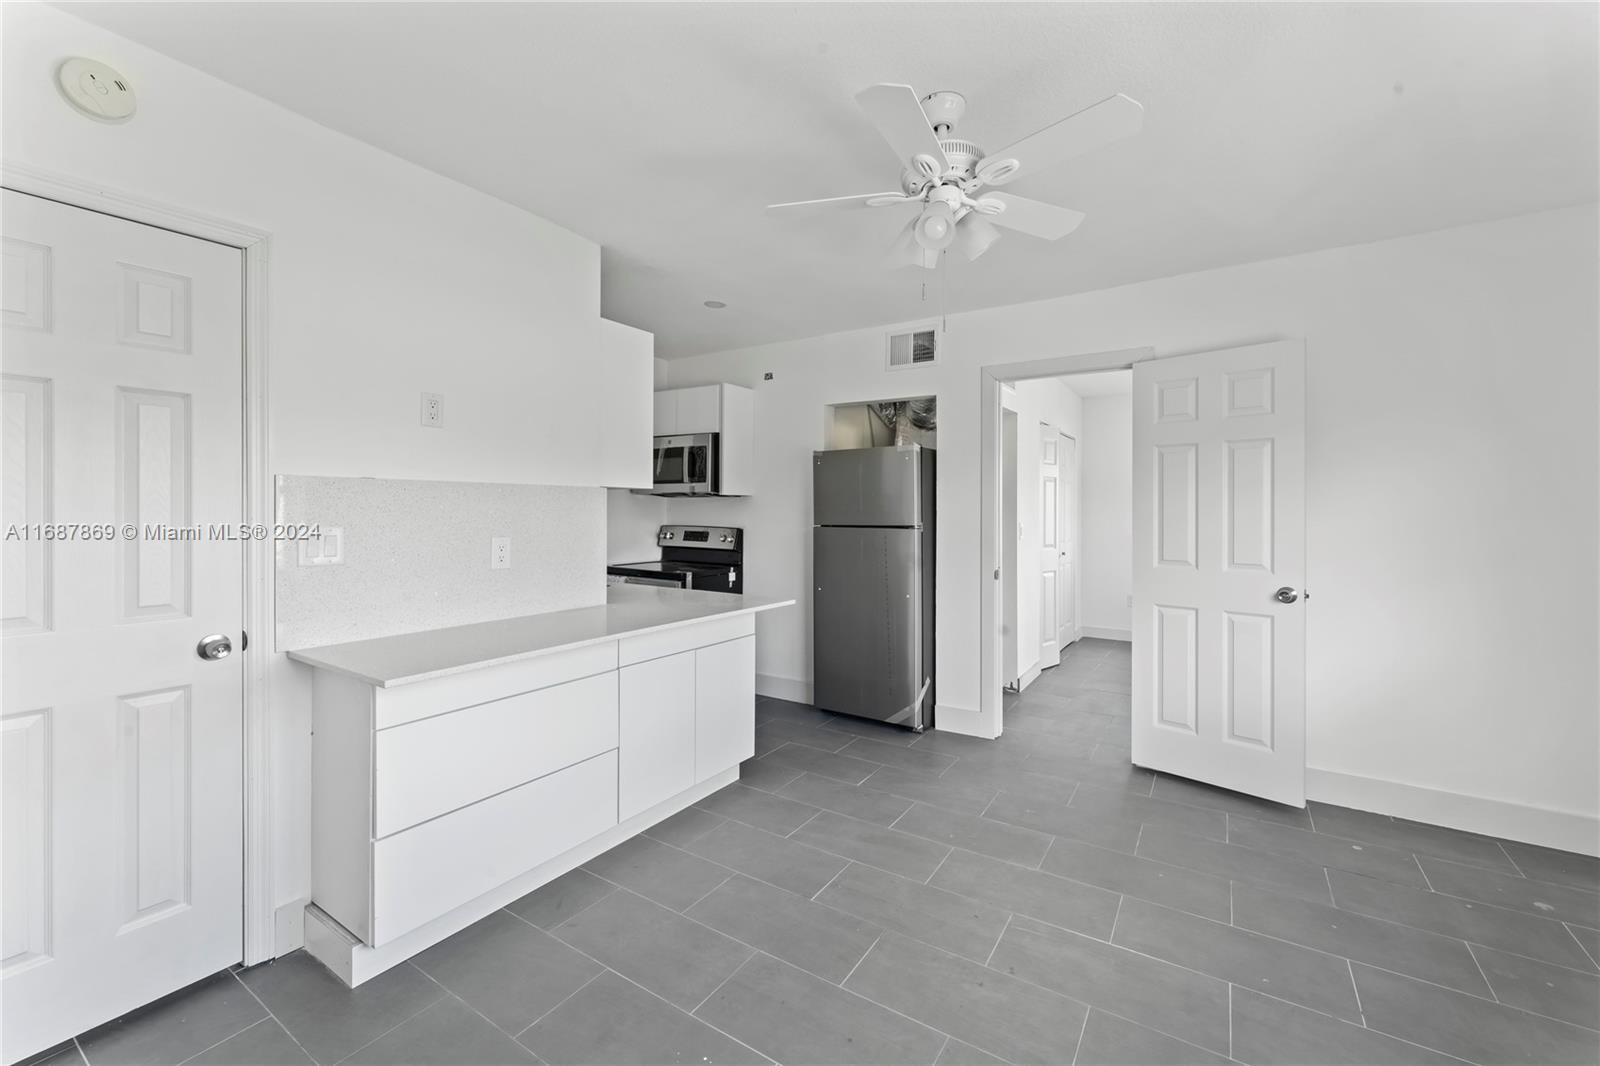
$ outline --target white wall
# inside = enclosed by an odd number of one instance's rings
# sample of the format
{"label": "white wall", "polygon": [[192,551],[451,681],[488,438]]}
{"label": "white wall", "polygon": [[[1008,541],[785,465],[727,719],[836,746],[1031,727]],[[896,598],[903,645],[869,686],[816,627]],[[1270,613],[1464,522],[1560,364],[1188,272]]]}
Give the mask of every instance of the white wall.
{"label": "white wall", "polygon": [[[594,243],[528,213],[345,137],[47,5],[4,5],[3,90],[4,163],[43,170],[270,232],[268,315],[270,471],[274,474],[334,475],[559,485],[621,484],[614,462],[646,454],[617,437],[636,430],[637,418],[618,428],[600,416],[610,409],[650,410],[651,352],[647,335],[601,322],[599,248]],[[291,903],[309,892],[309,687],[304,669],[273,656],[273,725],[274,863],[279,904]],[[96,123],[68,109],[53,86],[53,67],[71,54],[97,57],[119,68],[136,85],[140,113],[123,126]],[[444,427],[424,430],[419,417],[421,391],[444,394]],[[592,602],[603,599],[603,573],[593,576]]]}
{"label": "white wall", "polygon": [[669,371],[674,386],[727,380],[754,388],[762,436],[758,449],[759,493],[724,510],[747,528],[761,555],[748,571],[750,592],[797,597],[800,609],[763,615],[757,671],[803,690],[809,681],[809,451],[821,442],[821,405],[878,395],[937,394],[940,412],[937,665],[944,724],[978,721],[978,365],[1153,345],[1162,356],[1288,337],[1305,338],[1309,355],[1308,442],[1309,534],[1308,762],[1313,769],[1357,782],[1395,782],[1415,792],[1472,796],[1555,823],[1593,828],[1600,766],[1600,722],[1595,657],[1600,433],[1597,429],[1597,212],[1584,206],[950,317],[939,366],[886,372],[880,356],[886,327],[676,360]]}
{"label": "white wall", "polygon": [[1081,624],[1094,636],[1131,639],[1131,610],[1127,602],[1132,590],[1132,397],[1128,395],[1087,396],[1083,401],[1083,436],[1080,442],[1081,490]]}

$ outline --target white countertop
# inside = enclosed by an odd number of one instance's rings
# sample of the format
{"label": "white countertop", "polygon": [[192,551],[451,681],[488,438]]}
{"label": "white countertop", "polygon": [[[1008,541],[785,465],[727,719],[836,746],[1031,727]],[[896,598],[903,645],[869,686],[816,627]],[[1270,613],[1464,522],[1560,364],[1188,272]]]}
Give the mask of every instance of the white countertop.
{"label": "white countertop", "polygon": [[621,584],[607,587],[607,602],[602,605],[288,651],[289,659],[351,676],[378,687],[392,687],[649,632],[682,627],[715,618],[746,614],[792,605],[794,600],[763,599],[723,593]]}

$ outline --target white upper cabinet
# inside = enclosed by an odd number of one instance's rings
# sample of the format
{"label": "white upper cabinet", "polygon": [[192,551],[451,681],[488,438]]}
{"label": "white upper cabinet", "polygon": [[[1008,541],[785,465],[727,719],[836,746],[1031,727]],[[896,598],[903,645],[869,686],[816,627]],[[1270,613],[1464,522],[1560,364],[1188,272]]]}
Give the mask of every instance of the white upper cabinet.
{"label": "white upper cabinet", "polygon": [[676,395],[675,414],[675,428],[672,432],[680,434],[718,432],[722,429],[722,390],[733,386],[710,385],[671,391]]}
{"label": "white upper cabinet", "polygon": [[654,394],[654,436],[664,436],[718,432],[720,439],[721,482],[718,496],[748,496],[754,488],[755,407],[754,390],[721,382],[717,384],[659,391]]}
{"label": "white upper cabinet", "polygon": [[[660,393],[652,393],[654,337],[649,333],[601,318],[599,325],[600,380],[606,384],[593,395],[604,398],[604,415],[592,424],[604,427],[597,440],[597,475],[594,484],[617,488],[650,488],[652,481],[650,439],[652,422],[661,419]],[[650,411],[654,399],[654,419]]]}

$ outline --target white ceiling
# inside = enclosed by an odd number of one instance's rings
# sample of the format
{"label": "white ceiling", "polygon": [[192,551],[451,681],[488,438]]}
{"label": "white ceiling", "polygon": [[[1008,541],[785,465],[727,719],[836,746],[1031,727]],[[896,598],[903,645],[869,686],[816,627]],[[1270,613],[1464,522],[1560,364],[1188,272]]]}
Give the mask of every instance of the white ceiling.
{"label": "white ceiling", "polygon": [[905,217],[899,207],[823,219],[768,217],[766,203],[892,189],[898,164],[851,100],[857,90],[881,80],[964,92],[970,107],[958,133],[992,150],[1118,90],[1147,106],[1144,134],[1048,174],[1020,179],[1007,190],[1087,211],[1081,229],[1054,245],[1009,233],[978,263],[949,262],[946,301],[950,311],[1006,304],[1594,200],[1598,182],[1597,5],[1355,4],[681,4],[91,3],[63,7],[321,122],[563,224],[603,244],[605,315],[655,332],[665,357],[924,317],[938,305],[940,284],[916,270],[882,271],[878,261]]}

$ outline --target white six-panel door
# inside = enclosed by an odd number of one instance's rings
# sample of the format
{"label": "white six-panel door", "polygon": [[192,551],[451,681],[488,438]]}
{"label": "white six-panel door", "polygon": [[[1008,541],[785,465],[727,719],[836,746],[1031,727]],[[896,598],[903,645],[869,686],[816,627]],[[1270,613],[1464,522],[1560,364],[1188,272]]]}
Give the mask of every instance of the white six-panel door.
{"label": "white six-panel door", "polygon": [[1278,342],[1139,363],[1133,369],[1134,525],[1133,713],[1132,756],[1134,764],[1296,806],[1304,806],[1305,613],[1304,350],[1302,342]]}
{"label": "white six-panel door", "polygon": [[241,655],[205,662],[195,652],[202,636],[225,633],[238,649],[242,611],[242,543],[222,540],[160,539],[151,528],[235,524],[241,520],[242,261],[238,250],[6,190],[3,203],[3,576],[3,708],[0,728],[4,898],[0,1052],[9,1063],[230,965],[242,957]]}
{"label": "white six-panel door", "polygon": [[1059,552],[1058,607],[1058,648],[1063,651],[1078,638],[1078,626],[1076,613],[1077,583],[1078,475],[1077,441],[1062,433],[1058,458],[1059,478],[1059,501],[1058,512],[1060,548]]}
{"label": "white six-panel door", "polygon": [[1041,536],[1040,559],[1041,574],[1040,605],[1040,669],[1050,668],[1058,664],[1061,650],[1059,631],[1060,622],[1062,529],[1060,519],[1061,497],[1060,435],[1055,426],[1043,422],[1038,428],[1040,435],[1040,516]]}

